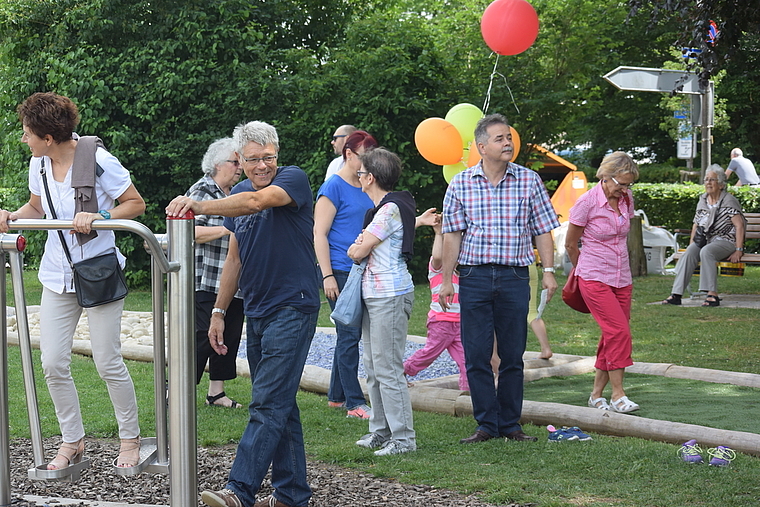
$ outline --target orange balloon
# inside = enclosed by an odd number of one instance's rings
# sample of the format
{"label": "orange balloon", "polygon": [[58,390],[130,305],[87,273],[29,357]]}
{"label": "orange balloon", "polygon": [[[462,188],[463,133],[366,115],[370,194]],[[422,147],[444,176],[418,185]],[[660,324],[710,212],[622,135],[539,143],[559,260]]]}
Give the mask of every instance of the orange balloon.
{"label": "orange balloon", "polygon": [[462,156],[462,141],[461,136],[455,126],[449,122],[441,118],[428,118],[420,123],[415,132],[415,143],[418,150],[423,157],[428,161],[437,165],[448,165],[455,164],[461,160]]}
{"label": "orange balloon", "polygon": [[470,144],[469,148],[469,152],[466,165],[469,167],[476,165],[480,161],[481,157],[477,149],[476,142],[474,139]]}
{"label": "orange balloon", "polygon": [[513,148],[513,155],[510,162],[514,162],[519,154],[521,143],[520,137],[517,131],[510,125],[510,131],[512,136]]}

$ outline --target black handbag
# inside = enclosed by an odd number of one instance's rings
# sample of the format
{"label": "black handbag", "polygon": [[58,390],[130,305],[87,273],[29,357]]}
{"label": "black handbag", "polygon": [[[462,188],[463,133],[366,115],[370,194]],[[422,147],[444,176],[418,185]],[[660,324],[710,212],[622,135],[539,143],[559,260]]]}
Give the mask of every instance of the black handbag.
{"label": "black handbag", "polygon": [[[117,253],[113,251],[74,263],[72,261],[70,253],[61,230],[57,230],[65,254],[72,269],[75,290],[78,303],[82,308],[90,308],[117,301],[126,297],[128,293],[128,289],[123,271],[119,263]],[[48,203],[53,219],[57,219],[54,206],[50,196],[43,156],[40,171],[42,176]]]}
{"label": "black handbag", "polygon": [[705,246],[707,241],[705,229],[701,226],[697,226],[693,239],[693,243],[698,247],[701,248]]}

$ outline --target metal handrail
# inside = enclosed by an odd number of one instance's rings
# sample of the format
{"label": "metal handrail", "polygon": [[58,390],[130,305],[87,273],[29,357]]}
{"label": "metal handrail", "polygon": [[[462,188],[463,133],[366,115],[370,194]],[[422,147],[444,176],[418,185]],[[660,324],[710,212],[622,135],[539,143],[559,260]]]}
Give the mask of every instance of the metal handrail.
{"label": "metal handrail", "polygon": [[[97,220],[91,224],[92,230],[108,230],[132,232],[142,237],[151,255],[156,259],[159,269],[164,273],[175,272],[180,269],[180,264],[176,262],[170,262],[164,250],[160,245],[155,235],[147,226],[133,220],[117,219]],[[73,221],[56,219],[19,219],[14,221],[8,222],[9,228],[13,230],[73,230]]]}

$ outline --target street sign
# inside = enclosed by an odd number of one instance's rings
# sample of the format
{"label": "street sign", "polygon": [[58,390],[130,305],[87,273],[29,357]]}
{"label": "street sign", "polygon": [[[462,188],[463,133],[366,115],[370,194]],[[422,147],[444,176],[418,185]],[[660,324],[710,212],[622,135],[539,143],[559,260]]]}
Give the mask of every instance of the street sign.
{"label": "street sign", "polygon": [[688,94],[701,94],[698,76],[692,73],[677,70],[620,66],[602,77],[621,90],[634,91],[645,91],[666,93],[673,92]]}
{"label": "street sign", "polygon": [[677,142],[677,159],[692,159],[696,157],[697,149],[696,143],[693,141],[692,136],[688,136],[680,139]]}

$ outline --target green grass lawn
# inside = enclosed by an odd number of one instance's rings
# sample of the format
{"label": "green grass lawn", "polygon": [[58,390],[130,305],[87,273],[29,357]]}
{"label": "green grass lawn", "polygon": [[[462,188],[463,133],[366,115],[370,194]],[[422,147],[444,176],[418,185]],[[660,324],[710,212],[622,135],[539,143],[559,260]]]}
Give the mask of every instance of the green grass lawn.
{"label": "green grass lawn", "polygon": [[[458,440],[474,431],[475,420],[415,411],[418,452],[380,459],[353,443],[368,430],[365,422],[346,418],[341,412],[327,408],[325,396],[304,392],[298,393],[309,457],[405,482],[479,494],[483,500],[503,505],[513,502],[543,506],[751,506],[760,505],[760,458],[740,454],[729,469],[685,465],[676,455],[678,445],[595,434],[592,442],[548,443],[546,429],[526,424],[525,431],[541,438],[537,443],[506,443],[499,439],[472,446],[459,445]],[[646,304],[667,297],[673,277],[652,276],[635,279],[632,318],[634,361],[659,362],[760,374],[760,350],[758,310],[724,308],[686,308]],[[639,416],[756,433],[760,393],[755,389],[629,373],[626,378],[627,393],[642,406]],[[558,297],[549,304],[544,316],[555,353],[594,355],[599,331],[592,318],[567,308]],[[117,429],[110,410],[101,410],[106,391],[89,358],[75,357],[73,371],[80,390],[86,428],[89,436],[115,438]],[[220,410],[204,406],[205,379],[198,389],[198,444],[210,446],[236,442],[247,422],[247,411]],[[548,378],[526,384],[526,399],[584,406],[591,386],[591,373],[568,378]],[[29,437],[17,347],[9,347],[10,427],[11,437]],[[128,362],[135,380],[144,436],[154,434],[152,364]],[[744,278],[719,278],[719,291],[729,293],[760,294],[760,267],[748,267]],[[43,436],[58,435],[57,423],[39,371],[36,378]],[[428,296],[427,286],[417,288],[414,312],[409,333],[424,336]],[[237,379],[226,384],[228,394],[244,403],[251,399],[249,379]],[[126,306],[127,310],[150,311],[150,293],[131,291]],[[28,304],[37,304],[40,295],[31,272],[26,281]],[[324,303],[318,325],[329,326],[329,311]],[[528,350],[539,350],[534,336],[529,335]]]}

